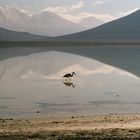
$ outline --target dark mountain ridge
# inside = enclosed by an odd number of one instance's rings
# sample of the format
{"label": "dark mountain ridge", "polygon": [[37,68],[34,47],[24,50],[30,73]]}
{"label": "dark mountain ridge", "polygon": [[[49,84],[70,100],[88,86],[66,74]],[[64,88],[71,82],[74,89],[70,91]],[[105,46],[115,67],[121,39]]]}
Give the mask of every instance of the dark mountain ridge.
{"label": "dark mountain ridge", "polygon": [[140,10],[137,11],[129,15],[113,21],[107,23],[92,29],[77,33],[64,36],[62,36],[50,39],[50,40],[65,41],[124,41],[139,41],[140,43]]}
{"label": "dark mountain ridge", "polygon": [[23,42],[21,41],[25,42],[37,40],[43,38],[43,36],[39,36],[30,34],[26,32],[18,32],[5,29],[0,27],[0,41],[3,42],[9,42],[9,41],[13,42],[11,41],[16,42]]}

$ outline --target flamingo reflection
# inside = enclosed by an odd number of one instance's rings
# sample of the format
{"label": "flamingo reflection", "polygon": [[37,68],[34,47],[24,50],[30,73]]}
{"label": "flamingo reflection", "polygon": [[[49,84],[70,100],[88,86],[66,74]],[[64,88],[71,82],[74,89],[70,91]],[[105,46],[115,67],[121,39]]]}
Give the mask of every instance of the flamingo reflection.
{"label": "flamingo reflection", "polygon": [[68,81],[64,81],[63,84],[69,87],[71,87],[75,88],[76,86],[76,84],[71,83],[73,82]]}

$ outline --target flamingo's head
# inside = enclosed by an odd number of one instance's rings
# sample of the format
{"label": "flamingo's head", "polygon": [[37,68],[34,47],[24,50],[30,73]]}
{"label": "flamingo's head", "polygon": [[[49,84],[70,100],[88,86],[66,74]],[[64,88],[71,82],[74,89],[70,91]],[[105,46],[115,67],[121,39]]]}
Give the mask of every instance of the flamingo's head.
{"label": "flamingo's head", "polygon": [[73,72],[72,71],[72,75],[75,75],[77,73]]}

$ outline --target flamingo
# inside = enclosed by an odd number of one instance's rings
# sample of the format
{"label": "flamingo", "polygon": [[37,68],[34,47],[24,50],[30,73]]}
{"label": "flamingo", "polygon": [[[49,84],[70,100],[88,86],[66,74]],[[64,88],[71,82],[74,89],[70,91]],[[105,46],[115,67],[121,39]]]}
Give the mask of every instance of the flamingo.
{"label": "flamingo", "polygon": [[67,78],[65,79],[69,78],[70,81],[70,78],[74,76],[76,73],[74,72],[72,72],[72,74],[69,73],[63,76],[63,78]]}

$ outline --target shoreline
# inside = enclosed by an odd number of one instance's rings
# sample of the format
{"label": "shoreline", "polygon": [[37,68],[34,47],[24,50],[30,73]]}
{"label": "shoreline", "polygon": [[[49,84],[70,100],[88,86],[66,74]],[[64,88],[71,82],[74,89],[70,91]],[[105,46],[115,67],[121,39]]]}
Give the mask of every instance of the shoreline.
{"label": "shoreline", "polygon": [[7,41],[3,41],[1,42],[0,40],[0,47],[6,47],[4,46],[9,47],[7,46],[11,47],[11,43],[14,46],[19,47],[19,48],[23,46],[26,47],[24,46],[29,47],[31,45],[35,47],[41,46],[43,47],[47,47],[49,46],[54,47],[67,46],[67,47],[71,46],[75,45],[73,46],[79,45],[84,47],[85,46],[92,46],[92,47],[96,46],[100,47],[104,46],[107,47],[109,45],[113,45],[117,46],[120,45],[124,45],[125,47],[129,45],[140,45],[140,41],[65,41],[67,42],[63,41],[65,42],[61,41],[56,41],[40,42],[23,42],[11,41],[13,42]]}
{"label": "shoreline", "polygon": [[0,119],[0,139],[9,139],[7,138],[14,139],[21,139],[19,138],[28,139],[47,139],[51,140],[60,139],[68,139],[66,140],[75,139],[123,139],[133,139],[140,138],[140,115],[119,115],[114,114],[112,115],[105,115],[85,116],[81,116],[59,117],[53,117],[41,118],[19,119]]}

